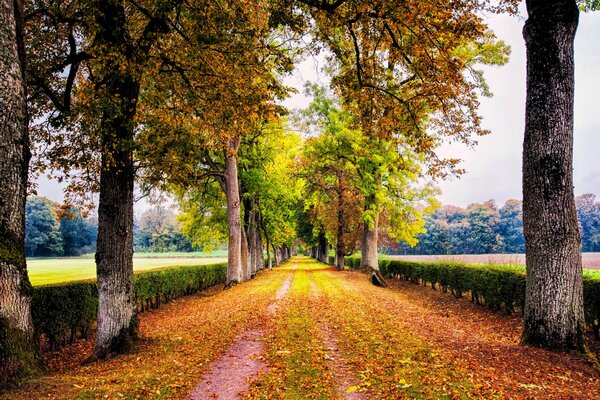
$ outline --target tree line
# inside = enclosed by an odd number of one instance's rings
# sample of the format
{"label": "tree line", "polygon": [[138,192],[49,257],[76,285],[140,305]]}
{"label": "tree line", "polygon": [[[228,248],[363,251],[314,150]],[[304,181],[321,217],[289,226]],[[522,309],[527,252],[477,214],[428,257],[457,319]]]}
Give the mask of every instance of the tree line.
{"label": "tree line", "polygon": [[[131,350],[139,333],[132,268],[134,183],[174,193],[186,214],[181,227],[200,243],[219,236],[228,242],[227,287],[246,281],[262,266],[263,247],[276,263],[291,255],[297,235],[293,224],[308,221],[306,240],[335,243],[337,267],[343,267],[343,256],[357,243],[356,232],[361,232],[365,264],[377,277],[376,242],[380,222],[391,238],[403,235],[385,221],[405,221],[409,233],[417,232],[428,207],[415,207],[416,199],[427,197],[427,189],[415,184],[425,179],[461,174],[457,160],[440,158],[435,149],[450,140],[474,145],[477,136],[487,133],[477,112],[478,94],[490,94],[478,64],[505,64],[510,50],[492,34],[481,17],[482,11],[514,13],[517,1],[408,1],[399,3],[381,0],[292,1],[118,0],[77,1],[3,0],[0,15],[0,122],[0,173],[4,178],[0,198],[0,384],[7,384],[38,369],[30,309],[31,291],[25,261],[25,202],[31,155],[33,173],[57,173],[69,183],[66,201],[89,200],[89,192],[99,193],[96,257],[99,300],[97,331],[91,361]],[[528,287],[523,342],[552,348],[583,349],[583,317],[579,234],[572,190],[572,144],[573,42],[579,12],[575,1],[530,1],[524,34],[528,50],[528,89],[524,151],[524,229],[527,239]],[[282,83],[298,59],[322,48],[327,49],[333,102],[320,95],[305,118],[322,134],[300,150],[285,124],[287,111],[278,103],[292,91]],[[292,173],[296,160],[302,164],[301,173]],[[307,45],[304,39],[308,31],[313,41]]]}
{"label": "tree line", "polygon": [[[83,254],[95,253],[98,228],[98,221],[95,215],[86,216],[77,208],[65,209],[58,204],[44,197],[38,196],[29,196],[26,203],[25,252],[27,257],[46,257],[79,256]],[[134,219],[133,243],[135,252],[181,252],[202,251],[204,246],[195,246],[192,242],[182,231],[182,224],[177,220],[177,216],[174,210],[158,204],[143,212],[139,217]],[[217,246],[223,246],[221,241]]]}
{"label": "tree line", "polygon": [[[525,253],[525,239],[523,233],[522,200],[509,199],[502,207],[498,208],[495,202],[491,200],[481,203],[473,203],[464,208],[451,205],[444,205],[430,215],[425,217],[424,232],[417,236],[418,242],[413,248],[403,243],[399,243],[397,248],[390,247],[387,251],[393,254],[424,254],[428,255],[445,254]],[[587,252],[600,252],[600,204],[594,194],[584,194],[575,198],[578,221],[581,233],[582,251]]]}

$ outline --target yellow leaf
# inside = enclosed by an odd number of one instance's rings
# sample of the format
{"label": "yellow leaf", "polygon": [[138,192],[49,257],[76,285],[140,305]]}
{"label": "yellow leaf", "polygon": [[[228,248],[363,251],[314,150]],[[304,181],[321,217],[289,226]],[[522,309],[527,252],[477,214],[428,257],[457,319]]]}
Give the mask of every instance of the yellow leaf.
{"label": "yellow leaf", "polygon": [[348,393],[352,393],[357,391],[360,387],[358,386],[351,386],[345,391]]}

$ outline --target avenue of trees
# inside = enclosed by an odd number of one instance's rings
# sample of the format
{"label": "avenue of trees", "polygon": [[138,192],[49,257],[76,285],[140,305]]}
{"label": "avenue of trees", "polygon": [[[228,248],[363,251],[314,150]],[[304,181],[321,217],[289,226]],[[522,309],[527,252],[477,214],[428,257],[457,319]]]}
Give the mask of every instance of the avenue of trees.
{"label": "avenue of trees", "polygon": [[[54,173],[69,183],[67,202],[87,201],[91,192],[99,193],[96,258],[99,305],[95,344],[90,361],[130,351],[139,335],[132,263],[134,244],[134,183],[173,193],[183,210],[182,229],[197,246],[218,239],[228,243],[227,287],[248,280],[264,265],[263,250],[267,250],[268,266],[290,257],[298,236],[316,247],[321,258],[327,241],[335,247],[337,267],[343,267],[343,256],[360,246],[374,283],[381,284],[376,257],[378,234],[414,244],[414,236],[423,230],[423,216],[433,210],[433,189],[423,182],[461,173],[457,160],[440,158],[435,149],[448,140],[474,144],[477,136],[488,133],[480,125],[477,96],[489,93],[478,64],[503,65],[510,50],[490,32],[481,16],[482,12],[513,12],[517,1],[470,1],[298,0],[264,1],[96,0],[90,1],[0,0],[0,174],[3,178],[0,193],[0,387],[37,371],[39,364],[30,312],[31,292],[25,261],[25,209],[30,160],[34,173]],[[583,322],[581,248],[572,181],[573,91],[573,43],[579,10],[576,0],[528,1],[524,34],[528,52],[526,124],[523,157],[523,214],[528,276],[523,343],[557,349],[583,349]],[[286,111],[277,103],[291,92],[282,79],[293,71],[294,61],[319,48],[327,49],[331,95],[313,87],[315,101],[303,118],[318,134],[302,145],[299,136],[287,131]],[[307,33],[313,42],[304,44]]]}
{"label": "avenue of trees", "polygon": [[[525,238],[523,232],[522,201],[511,199],[499,208],[493,200],[481,203],[475,203],[463,208],[452,205],[444,205],[429,216],[425,216],[425,233],[417,235],[418,243],[413,247],[400,243],[398,249],[390,248],[390,253],[411,254],[476,254],[499,253],[525,253]],[[577,214],[581,233],[582,251],[587,252],[600,252],[600,203],[593,194],[584,194],[575,198]]]}

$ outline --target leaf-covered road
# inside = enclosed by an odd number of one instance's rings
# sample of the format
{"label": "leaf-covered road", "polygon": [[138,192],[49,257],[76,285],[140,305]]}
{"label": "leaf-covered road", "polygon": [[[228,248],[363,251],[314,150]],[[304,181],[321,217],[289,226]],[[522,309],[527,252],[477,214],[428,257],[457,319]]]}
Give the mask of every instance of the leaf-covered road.
{"label": "leaf-covered road", "polygon": [[[20,390],[2,396],[9,399],[64,398],[142,398],[189,398],[194,393],[201,398],[197,388],[209,377],[220,376],[215,371],[231,358],[231,363],[241,361],[227,355],[244,337],[260,343],[259,352],[249,356],[244,368],[231,367],[227,372],[241,374],[232,380],[242,384],[245,398],[322,398],[376,399],[391,398],[528,398],[583,399],[600,398],[600,376],[583,358],[518,346],[520,319],[495,313],[430,289],[395,281],[389,289],[374,288],[361,273],[337,271],[304,257],[295,257],[282,267],[260,274],[256,279],[228,290],[188,297],[141,316],[143,340],[137,353],[94,364],[79,367],[78,363],[89,351],[90,342],[81,342],[50,358],[51,373]],[[290,278],[289,291],[280,290]]]}

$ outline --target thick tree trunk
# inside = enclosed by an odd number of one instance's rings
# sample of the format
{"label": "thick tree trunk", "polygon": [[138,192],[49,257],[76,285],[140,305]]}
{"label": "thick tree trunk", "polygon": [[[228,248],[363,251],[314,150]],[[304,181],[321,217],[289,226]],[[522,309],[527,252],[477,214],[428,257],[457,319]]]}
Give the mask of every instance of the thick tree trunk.
{"label": "thick tree trunk", "polygon": [[25,65],[20,1],[2,0],[0,4],[0,176],[2,176],[2,186],[0,190],[0,388],[11,386],[37,370],[37,349],[34,342],[33,327],[31,315],[31,300],[32,290],[27,273],[25,257],[25,202],[29,159],[28,122],[26,102]]}
{"label": "thick tree trunk", "polygon": [[583,349],[584,320],[582,286],[581,244],[573,192],[572,164],[574,79],[574,65],[573,44],[578,22],[578,9],[575,1],[558,1],[535,0],[527,2],[529,16],[523,31],[527,49],[527,83],[526,122],[523,155],[523,214],[526,242],[527,284],[522,343],[555,349]]}
{"label": "thick tree trunk", "polygon": [[226,284],[227,287],[243,282],[244,274],[242,260],[242,233],[241,218],[240,199],[237,167],[237,153],[240,142],[240,138],[233,138],[228,140],[226,154],[225,180],[227,203],[228,237],[228,264]]}
{"label": "thick tree trunk", "polygon": [[[123,149],[119,151],[114,151],[109,156],[103,155],[102,164],[98,218],[98,234],[96,258],[99,299],[99,307],[95,348],[92,358],[105,358],[117,353],[125,353],[132,349],[134,339],[138,338],[138,326],[136,300],[133,273],[133,201],[134,169],[131,151]],[[118,138],[112,136],[109,129],[105,129],[105,145],[120,147],[127,147],[133,139],[133,131],[124,127],[123,131],[111,131],[122,137]]]}
{"label": "thick tree trunk", "polygon": [[379,215],[376,215],[374,219],[372,227],[365,223],[364,228],[361,253],[361,268],[366,269],[369,273],[371,282],[377,286],[388,287],[379,269],[377,252],[378,246],[378,225]]}
{"label": "thick tree trunk", "polygon": [[[139,76],[134,75],[134,71],[122,67],[118,57],[111,55],[98,60],[105,75],[100,81],[106,92],[98,100],[103,111],[100,124],[102,152],[98,217],[98,233],[96,259],[99,300],[96,340],[91,360],[110,357],[115,354],[130,352],[139,334],[136,297],[133,274],[133,198],[134,180],[133,143],[135,124],[134,120],[140,89]],[[126,18],[124,6],[116,1],[98,1],[96,20],[98,27],[93,45],[103,53],[109,48],[118,53],[123,52],[129,39],[125,24]],[[129,54],[120,54],[124,58],[133,56]]]}

